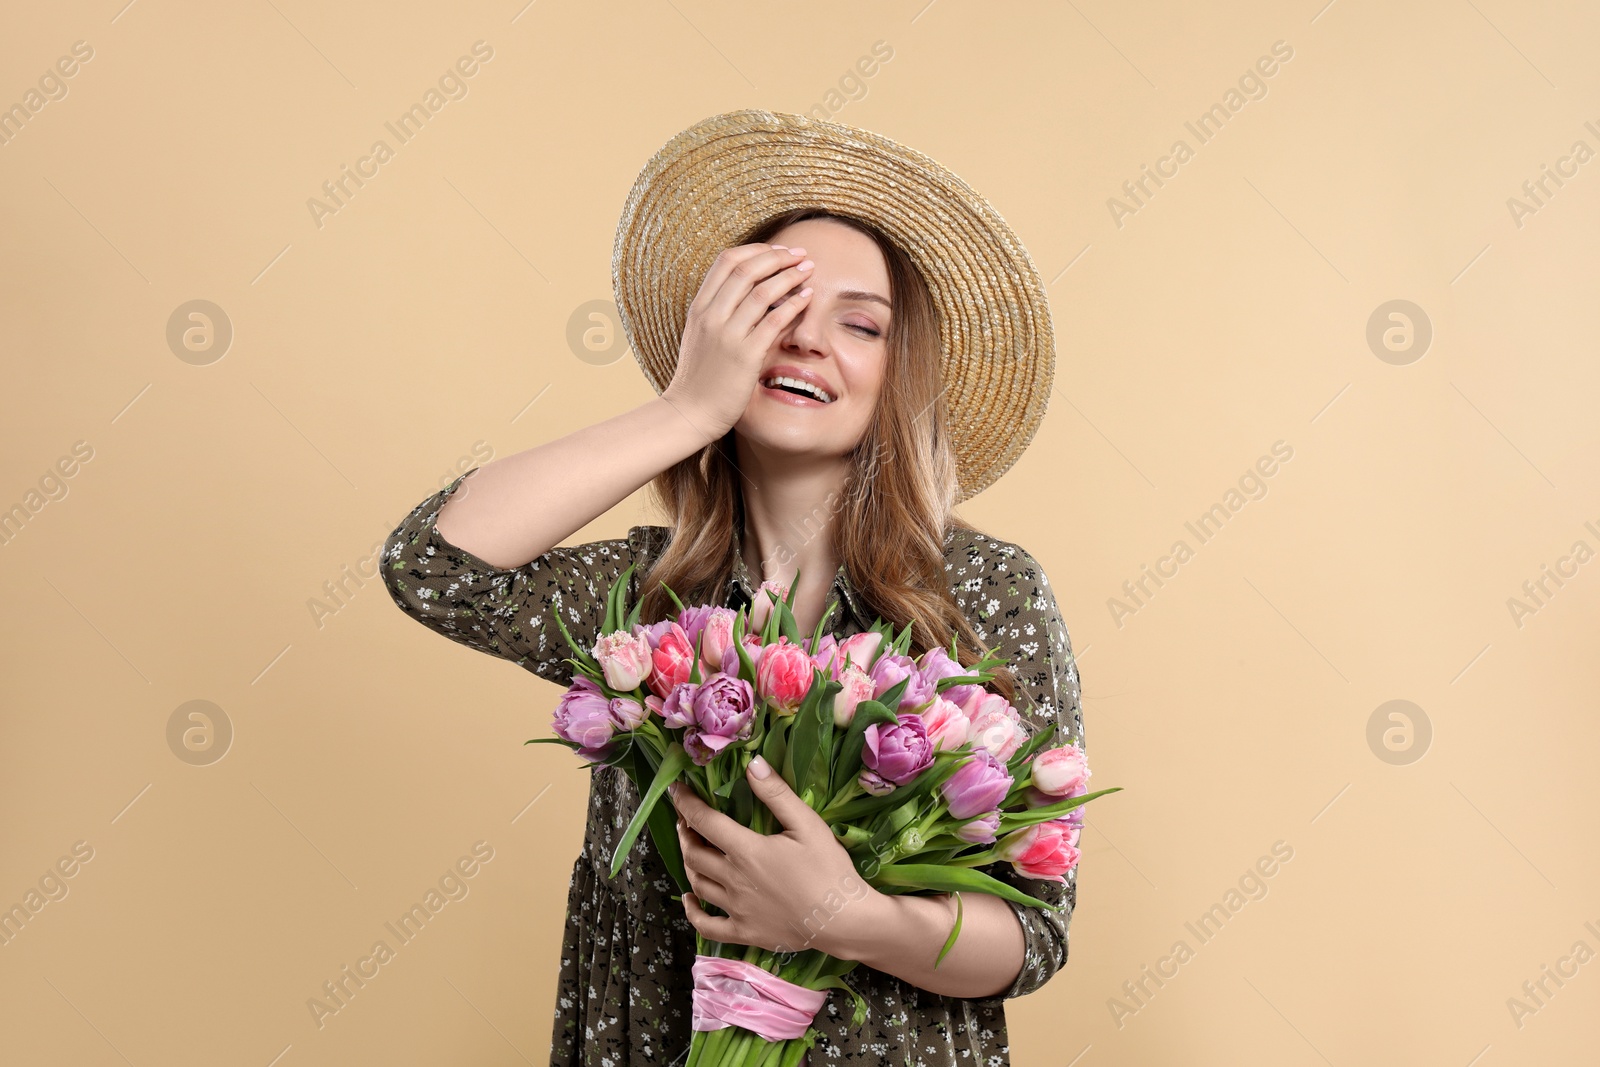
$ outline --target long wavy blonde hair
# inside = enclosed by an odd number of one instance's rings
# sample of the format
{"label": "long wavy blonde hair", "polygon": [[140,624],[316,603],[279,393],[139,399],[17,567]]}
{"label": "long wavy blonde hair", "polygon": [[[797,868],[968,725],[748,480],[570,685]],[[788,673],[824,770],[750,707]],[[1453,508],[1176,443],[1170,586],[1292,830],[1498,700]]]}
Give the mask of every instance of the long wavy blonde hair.
{"label": "long wavy blonde hair", "polygon": [[[734,244],[765,242],[787,226],[808,219],[832,219],[863,232],[876,243],[886,263],[894,312],[885,339],[887,354],[883,387],[868,427],[849,457],[852,465],[842,494],[819,502],[802,536],[832,536],[834,550],[867,608],[899,629],[912,622],[910,651],[914,656],[957,635],[958,662],[970,666],[984,651],[973,626],[954,600],[945,571],[944,538],[948,527],[981,533],[954,513],[958,472],[947,429],[937,312],[923,278],[906,253],[869,221],[819,209],[802,208],[767,219]],[[672,521],[673,539],[641,578],[641,621],[652,622],[676,613],[663,582],[685,603],[719,602],[735,567],[734,530],[745,528],[743,499],[732,429],[725,436],[662,472],[650,483],[651,497]],[[1015,696],[1015,676],[1001,666],[990,685],[1011,701]]]}

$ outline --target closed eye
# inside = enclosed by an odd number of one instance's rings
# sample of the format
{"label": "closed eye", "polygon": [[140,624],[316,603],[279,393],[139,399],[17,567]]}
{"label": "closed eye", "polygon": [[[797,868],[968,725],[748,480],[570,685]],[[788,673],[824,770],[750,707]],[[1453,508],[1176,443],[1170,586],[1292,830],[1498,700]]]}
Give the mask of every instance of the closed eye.
{"label": "closed eye", "polygon": [[875,337],[879,336],[879,331],[874,329],[856,324],[848,324],[853,329],[859,330],[869,336]]}

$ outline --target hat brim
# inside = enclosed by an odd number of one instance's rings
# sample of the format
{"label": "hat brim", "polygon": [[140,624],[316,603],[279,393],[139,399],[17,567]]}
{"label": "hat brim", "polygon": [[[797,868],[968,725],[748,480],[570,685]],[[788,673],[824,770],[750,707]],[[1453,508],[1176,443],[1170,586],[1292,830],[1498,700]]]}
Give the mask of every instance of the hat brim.
{"label": "hat brim", "polygon": [[869,220],[899,245],[922,273],[938,313],[948,426],[958,470],[961,501],[986,488],[1007,471],[1030,443],[1046,411],[1054,373],[1054,337],[1046,289],[1025,247],[994,208],[955,174],[920,152],[865,129],[800,116],[746,108],[706,118],[674,136],[643,166],[628,196],[615,237],[611,271],[620,320],[635,357],[658,394],[671,383],[688,309],[716,255],[766,218],[800,207],[819,207]]}

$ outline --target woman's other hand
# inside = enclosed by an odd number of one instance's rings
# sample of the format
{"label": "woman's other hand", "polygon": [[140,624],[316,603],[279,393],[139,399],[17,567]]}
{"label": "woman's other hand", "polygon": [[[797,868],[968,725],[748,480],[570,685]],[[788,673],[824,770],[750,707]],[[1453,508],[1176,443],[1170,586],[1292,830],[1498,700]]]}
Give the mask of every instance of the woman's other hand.
{"label": "woman's other hand", "polygon": [[779,334],[809,301],[810,294],[800,295],[812,268],[802,249],[755,243],[724,249],[714,261],[689,308],[674,376],[662,394],[712,440],[722,436],[738,422],[751,401],[767,356]]}
{"label": "woman's other hand", "polygon": [[[700,934],[718,942],[748,945],[783,953],[816,949],[841,958],[868,935],[888,897],[868,885],[857,872],[850,856],[821,817],[759,756],[751,763],[747,777],[754,796],[767,805],[783,828],[781,833],[761,835],[709,806],[691,788],[676,782],[670,789],[679,814],[678,833],[691,890],[683,899],[686,916]],[[717,905],[727,916],[713,916],[701,904]]]}

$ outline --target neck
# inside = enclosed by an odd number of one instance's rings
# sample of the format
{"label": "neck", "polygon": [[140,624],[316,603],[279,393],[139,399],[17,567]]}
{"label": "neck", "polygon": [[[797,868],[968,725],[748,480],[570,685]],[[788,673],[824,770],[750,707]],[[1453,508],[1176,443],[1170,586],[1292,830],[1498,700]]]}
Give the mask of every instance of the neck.
{"label": "neck", "polygon": [[757,579],[792,584],[798,570],[802,582],[798,596],[819,597],[826,592],[839,565],[833,542],[833,526],[840,514],[850,464],[843,457],[765,456],[741,444],[737,448],[744,508],[743,551],[746,567]]}

